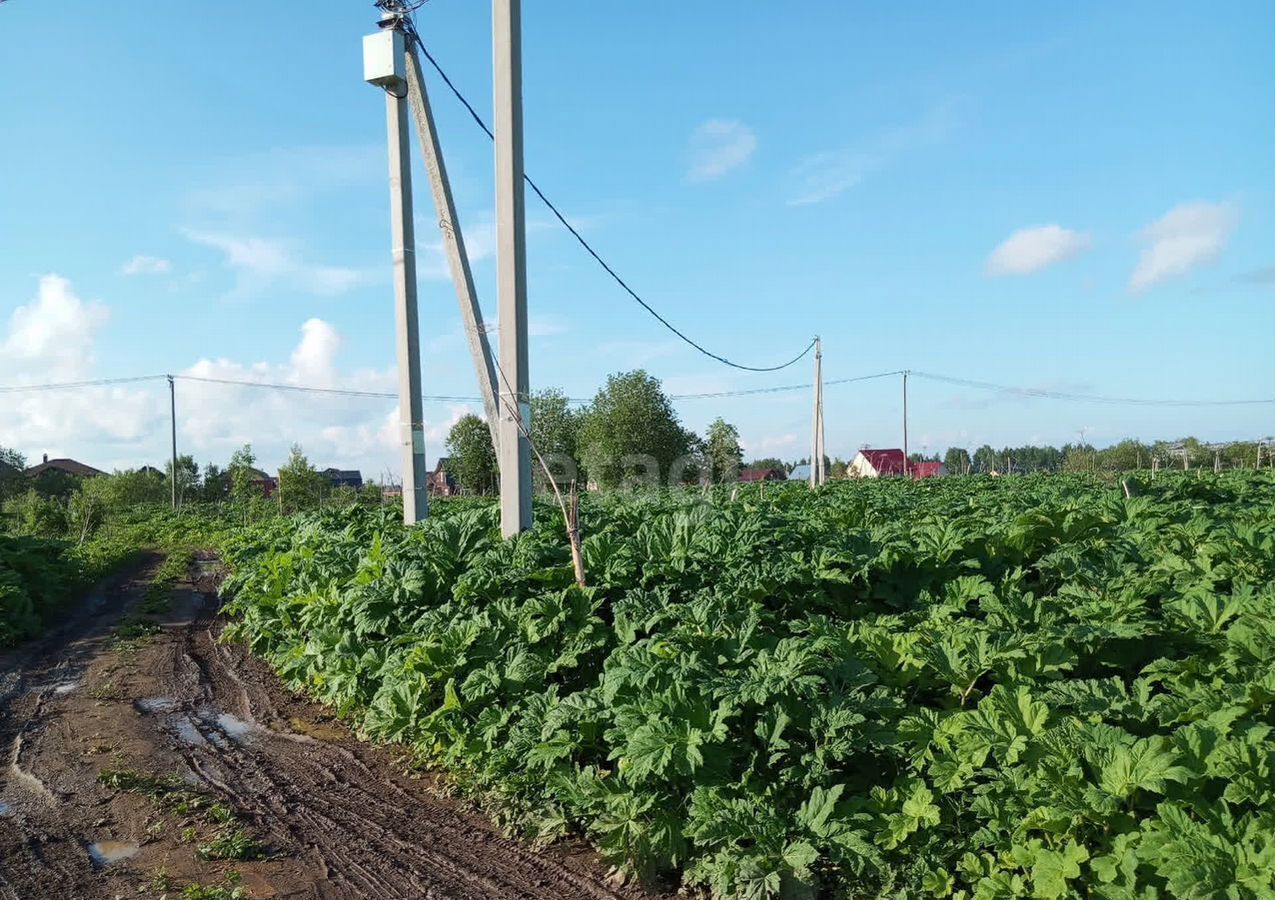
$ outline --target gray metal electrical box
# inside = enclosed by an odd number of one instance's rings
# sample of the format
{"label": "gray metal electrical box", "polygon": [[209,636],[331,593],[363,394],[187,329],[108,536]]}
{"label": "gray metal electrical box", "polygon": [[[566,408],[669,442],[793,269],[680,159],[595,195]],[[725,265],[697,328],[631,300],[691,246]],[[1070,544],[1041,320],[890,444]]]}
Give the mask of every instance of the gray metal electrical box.
{"label": "gray metal electrical box", "polygon": [[393,90],[406,84],[404,36],[401,32],[393,29],[388,29],[363,37],[364,79],[369,83]]}

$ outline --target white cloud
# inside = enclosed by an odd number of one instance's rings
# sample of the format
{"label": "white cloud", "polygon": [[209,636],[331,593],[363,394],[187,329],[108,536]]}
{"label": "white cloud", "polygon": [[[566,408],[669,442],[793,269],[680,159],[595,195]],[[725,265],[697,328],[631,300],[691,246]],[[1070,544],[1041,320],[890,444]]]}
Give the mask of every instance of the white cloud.
{"label": "white cloud", "polygon": [[1016,231],[994,249],[986,262],[986,270],[989,275],[995,276],[1028,274],[1036,272],[1074,256],[1090,246],[1091,238],[1089,234],[1051,224],[1024,228]]}
{"label": "white cloud", "polygon": [[327,296],[345,293],[360,285],[374,280],[370,273],[351,268],[311,264],[301,259],[289,242],[285,240],[188,229],[181,232],[194,243],[221,251],[224,255],[224,265],[236,274],[237,282],[234,294],[240,296],[252,296],[273,285],[282,285],[306,292]]}
{"label": "white cloud", "polygon": [[796,433],[788,433],[767,435],[756,437],[745,437],[740,441],[746,457],[756,458],[774,455],[783,455],[797,447],[800,438]]}
{"label": "white cloud", "polygon": [[[66,454],[78,446],[112,446],[137,440],[156,428],[164,409],[153,391],[121,386],[99,386],[73,389],[0,394],[0,445],[16,448],[35,459],[43,451],[55,456]],[[0,382],[7,384],[38,384],[85,380],[92,377],[95,339],[110,317],[107,307],[99,302],[81,300],[68,279],[52,274],[41,277],[36,295],[28,304],[16,307],[0,340]]]}
{"label": "white cloud", "polygon": [[[68,380],[81,377],[91,364],[94,338],[109,317],[108,309],[98,301],[84,302],[73,292],[69,279],[50,273],[40,278],[36,296],[29,305],[17,307],[11,315],[1,357],[4,370],[22,370],[43,376],[44,381]],[[18,371],[5,371],[12,376]]]}
{"label": "white cloud", "polygon": [[171,262],[167,259],[141,254],[137,254],[120,267],[120,274],[127,276],[163,274],[168,273],[171,269]]}
{"label": "white cloud", "polygon": [[865,172],[871,165],[871,160],[861,154],[847,151],[831,151],[811,155],[799,162],[789,175],[793,186],[789,204],[794,206],[817,204],[830,199],[857,185],[862,179]]}
{"label": "white cloud", "polygon": [[896,158],[912,150],[938,143],[947,137],[955,126],[958,103],[951,101],[932,108],[915,121],[885,129],[845,147],[817,152],[801,159],[787,175],[788,206],[814,205],[832,199],[857,185],[872,171],[886,166]]}
{"label": "white cloud", "polygon": [[[331,323],[314,317],[301,324],[296,342],[282,361],[243,362],[226,358],[204,358],[180,371],[180,375],[262,383],[341,388],[392,395],[384,398],[316,394],[177,379],[178,451],[223,465],[235,448],[251,442],[263,468],[272,469],[284,460],[290,444],[300,442],[315,465],[361,468],[367,476],[401,471],[395,369],[354,369],[342,364],[343,337]],[[168,455],[169,390],[162,380],[148,383],[0,394],[0,445],[16,448],[35,460],[43,453],[72,456],[102,469],[157,465]],[[14,385],[87,380],[103,377],[94,367],[95,346],[110,318],[105,304],[80,299],[67,279],[50,274],[40,279],[36,296],[0,323],[0,384]],[[424,426],[430,459],[442,455],[448,430],[469,407],[454,403],[441,408],[427,404]]]}
{"label": "white cloud", "polygon": [[1132,292],[1141,292],[1166,279],[1183,274],[1196,267],[1214,260],[1225,245],[1238,219],[1238,210],[1230,203],[1197,202],[1178,205],[1142,230],[1138,235],[1146,245],[1130,278],[1129,287]]}
{"label": "white cloud", "polygon": [[747,162],[756,151],[758,143],[755,133],[741,121],[725,119],[712,119],[700,124],[692,134],[689,166],[686,178],[688,182],[697,183],[719,178]]}

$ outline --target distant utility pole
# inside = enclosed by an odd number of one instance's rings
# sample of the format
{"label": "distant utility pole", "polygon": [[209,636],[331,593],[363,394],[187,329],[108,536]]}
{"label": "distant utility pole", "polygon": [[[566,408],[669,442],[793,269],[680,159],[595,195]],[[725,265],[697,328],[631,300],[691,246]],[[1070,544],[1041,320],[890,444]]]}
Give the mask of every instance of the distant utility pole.
{"label": "distant utility pole", "polygon": [[508,538],[532,526],[532,497],[527,313],[526,300],[525,215],[522,108],[520,0],[493,0],[494,116],[496,183],[498,323],[499,327],[501,522],[502,533]]}
{"label": "distant utility pole", "polygon": [[382,88],[386,94],[392,246],[393,255],[399,388],[401,457],[403,464],[402,494],[405,524],[412,525],[425,519],[428,513],[427,473],[425,459],[415,256],[408,122],[404,21],[404,12],[390,10],[381,17],[379,33],[364,37],[364,80]]}
{"label": "distant utility pole", "polygon": [[171,499],[173,511],[177,509],[178,503],[177,480],[177,453],[175,407],[175,383],[173,375],[166,375],[170,391],[170,418],[171,440]]}
{"label": "distant utility pole", "polygon": [[824,462],[822,388],[821,363],[821,338],[816,335],[815,344],[811,457],[810,487],[814,488],[825,482]]}
{"label": "distant utility pole", "polygon": [[902,373],[902,395],[903,403],[902,407],[903,445],[903,473],[905,477],[908,473],[910,468],[908,452],[908,394],[907,389],[909,372],[905,369]]}

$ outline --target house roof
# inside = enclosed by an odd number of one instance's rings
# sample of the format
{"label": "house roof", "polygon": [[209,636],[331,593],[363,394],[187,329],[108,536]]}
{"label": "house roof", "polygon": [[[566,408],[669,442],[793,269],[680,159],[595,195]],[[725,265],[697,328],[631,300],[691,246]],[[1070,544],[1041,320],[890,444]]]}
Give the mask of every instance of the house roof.
{"label": "house roof", "polygon": [[332,467],[323,469],[321,474],[328,477],[335,477],[345,479],[361,479],[361,470],[343,470]]}
{"label": "house roof", "polygon": [[740,471],[738,477],[739,481],[748,482],[770,480],[782,480],[787,477],[781,470],[772,468],[747,468]]}
{"label": "house roof", "polygon": [[904,473],[904,457],[902,449],[864,449],[859,452],[879,475],[900,475]]}
{"label": "house roof", "polygon": [[446,470],[450,463],[450,457],[445,456],[443,457],[439,457],[436,463],[435,470],[434,468],[435,473]]}
{"label": "house roof", "polygon": [[267,481],[272,482],[276,479],[263,471],[255,468],[256,467],[249,467],[249,472],[253,481]]}
{"label": "house roof", "polygon": [[37,477],[49,471],[61,471],[75,476],[86,477],[104,474],[102,471],[69,458],[49,459],[27,469],[25,474],[30,477]]}
{"label": "house roof", "polygon": [[801,464],[795,466],[788,475],[788,480],[809,480],[812,473],[810,464]]}
{"label": "house roof", "polygon": [[909,467],[910,473],[916,479],[939,476],[945,473],[943,463],[936,461],[913,462]]}

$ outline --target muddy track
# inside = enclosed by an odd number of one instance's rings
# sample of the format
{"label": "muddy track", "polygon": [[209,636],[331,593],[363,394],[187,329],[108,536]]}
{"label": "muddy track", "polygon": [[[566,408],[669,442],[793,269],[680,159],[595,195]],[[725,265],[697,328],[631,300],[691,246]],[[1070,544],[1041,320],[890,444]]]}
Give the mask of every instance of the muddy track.
{"label": "muddy track", "polygon": [[[653,896],[607,885],[601,863],[581,846],[559,846],[538,854],[432,791],[430,777],[411,773],[390,751],[360,743],[320,708],[282,688],[274,674],[239,645],[219,643],[217,577],[209,559],[176,594],[173,611],[159,633],[130,646],[111,642],[111,625],[139,600],[159,560],[148,558],[140,568],[103,586],[58,632],[16,654],[0,655],[0,898],[111,897],[145,891],[161,894],[155,874],[161,869],[174,885],[221,883],[232,872],[251,897],[376,898],[527,898],[595,900]],[[264,859],[229,861],[202,860],[195,848],[226,827],[132,791],[111,789],[97,780],[105,767],[180,778],[201,794],[234,810],[235,822],[262,845]],[[120,855],[114,862],[92,857],[90,846]]]}

